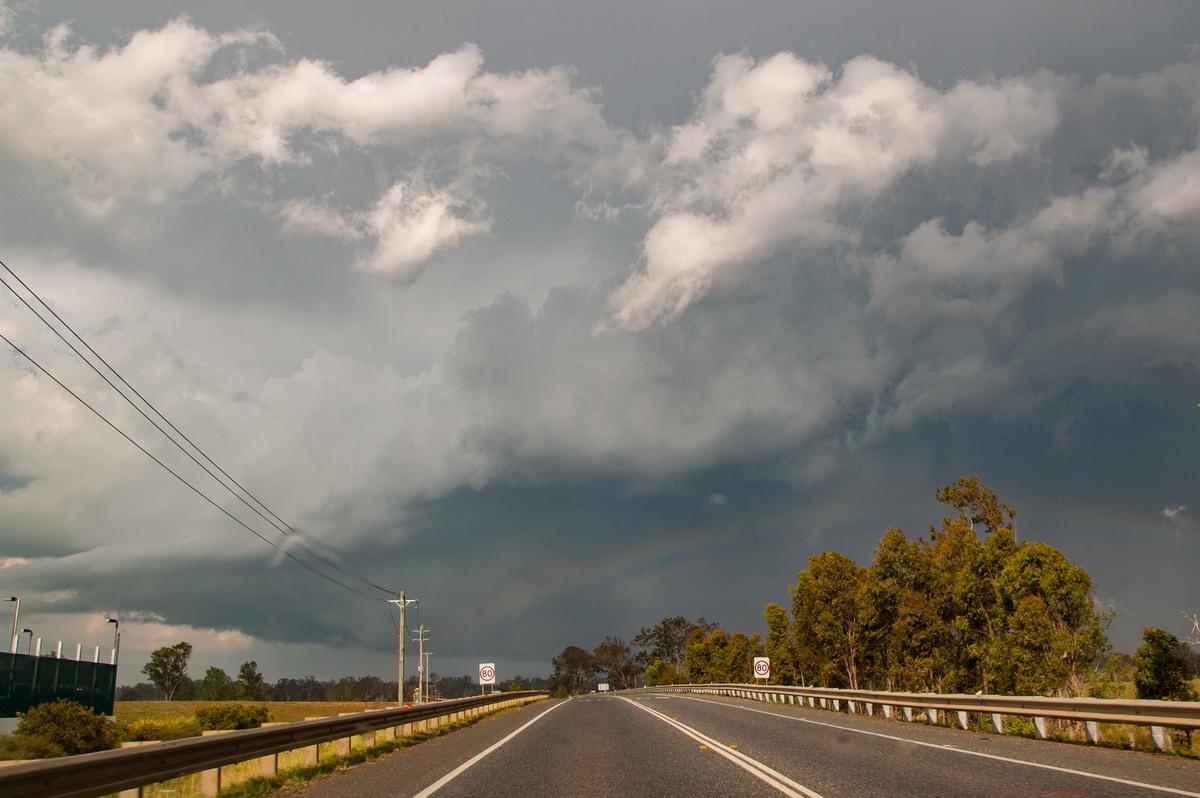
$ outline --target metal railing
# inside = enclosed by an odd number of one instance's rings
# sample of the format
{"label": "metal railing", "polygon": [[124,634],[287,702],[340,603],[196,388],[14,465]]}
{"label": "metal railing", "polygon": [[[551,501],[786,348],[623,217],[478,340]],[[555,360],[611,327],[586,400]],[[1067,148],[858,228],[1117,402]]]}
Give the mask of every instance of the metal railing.
{"label": "metal railing", "polygon": [[289,723],[199,737],[153,743],[135,747],[31,762],[0,768],[0,794],[10,798],[93,798],[279,753],[380,731],[393,730],[436,719],[455,720],[501,707],[546,698],[546,692],[526,691],[494,694],[425,705]]}
{"label": "metal railing", "polygon": [[1002,717],[1021,716],[1033,719],[1036,738],[1046,738],[1045,718],[1052,718],[1084,723],[1088,743],[1099,742],[1099,723],[1127,724],[1150,727],[1152,743],[1156,749],[1168,750],[1170,745],[1164,729],[1200,730],[1200,702],[1014,696],[905,693],[775,685],[712,684],[708,685],[676,685],[641,688],[633,692],[684,692],[722,695],[774,703],[802,705],[855,713],[859,710],[868,715],[879,713],[890,718],[894,709],[900,709],[904,719],[912,721],[912,710],[922,710],[931,723],[937,723],[937,712],[957,713],[958,726],[966,730],[969,713],[989,715],[993,732],[1002,733]]}

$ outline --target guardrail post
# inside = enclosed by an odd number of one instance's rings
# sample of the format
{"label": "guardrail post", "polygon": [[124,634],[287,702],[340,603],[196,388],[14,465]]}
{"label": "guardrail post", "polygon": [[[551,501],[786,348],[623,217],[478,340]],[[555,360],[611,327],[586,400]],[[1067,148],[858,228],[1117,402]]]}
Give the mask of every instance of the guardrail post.
{"label": "guardrail post", "polygon": [[[143,790],[140,786],[121,791],[117,794],[118,798],[142,798],[143,794]],[[137,747],[158,742],[152,740],[150,741],[128,741],[120,743],[120,748],[128,748]]]}
{"label": "guardrail post", "polygon": [[903,706],[902,709],[905,722],[912,722],[913,716],[913,708],[909,706]]}
{"label": "guardrail post", "polygon": [[[318,745],[307,746],[302,749],[303,761],[303,765],[315,765],[319,762]],[[305,720],[319,720],[324,716],[313,716],[311,717],[306,717]]]}
{"label": "guardrail post", "polygon": [[[215,796],[219,793],[221,785],[221,768],[219,767],[208,770],[201,771],[199,791],[201,796],[211,797]],[[206,730],[201,732],[201,736],[210,736],[222,734],[225,730]]]}
{"label": "guardrail post", "polygon": [[1039,740],[1043,740],[1047,739],[1047,723],[1045,717],[1037,716],[1033,718],[1035,734],[1035,738]]}
{"label": "guardrail post", "polygon": [[[275,775],[278,770],[278,754],[271,754],[259,758],[260,768],[260,774],[265,777],[270,777]],[[266,723],[262,723],[260,727],[265,727],[286,725],[286,722],[270,722]]]}
{"label": "guardrail post", "polygon": [[991,718],[991,729],[993,734],[1004,734],[1003,723],[1003,715],[999,713],[992,713]]}
{"label": "guardrail post", "polygon": [[1161,726],[1151,726],[1150,728],[1152,745],[1155,751],[1167,753],[1171,751],[1171,740],[1166,728]]}
{"label": "guardrail post", "polygon": [[852,715],[856,713],[856,702],[849,700],[847,702],[847,713]]}
{"label": "guardrail post", "polygon": [[959,728],[963,730],[968,730],[969,726],[969,717],[967,711],[958,711],[957,716]]}
{"label": "guardrail post", "polygon": [[865,712],[868,717],[873,717],[874,709],[874,704],[870,702],[866,702],[864,706],[865,706]]}
{"label": "guardrail post", "polygon": [[1085,732],[1087,744],[1096,744],[1100,742],[1099,722],[1094,721],[1087,721],[1085,724]]}
{"label": "guardrail post", "polygon": [[927,720],[930,725],[937,725],[938,721],[938,710],[933,708],[926,709],[926,714]]}
{"label": "guardrail post", "polygon": [[889,720],[893,718],[894,708],[892,705],[882,705],[882,712],[885,718]]}

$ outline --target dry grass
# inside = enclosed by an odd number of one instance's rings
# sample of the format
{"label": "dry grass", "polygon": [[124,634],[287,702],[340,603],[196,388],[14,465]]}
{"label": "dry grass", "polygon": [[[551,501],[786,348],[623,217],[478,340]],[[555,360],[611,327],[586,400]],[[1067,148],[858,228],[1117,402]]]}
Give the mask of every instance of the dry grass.
{"label": "dry grass", "polygon": [[[395,707],[396,703],[380,702],[230,702],[228,703],[267,704],[273,722],[289,722],[303,720],[310,717],[329,717],[344,713],[354,713]],[[157,721],[178,718],[191,718],[200,707],[213,706],[215,702],[193,701],[134,701],[130,702],[116,702],[114,708],[115,717],[120,721],[152,720]]]}

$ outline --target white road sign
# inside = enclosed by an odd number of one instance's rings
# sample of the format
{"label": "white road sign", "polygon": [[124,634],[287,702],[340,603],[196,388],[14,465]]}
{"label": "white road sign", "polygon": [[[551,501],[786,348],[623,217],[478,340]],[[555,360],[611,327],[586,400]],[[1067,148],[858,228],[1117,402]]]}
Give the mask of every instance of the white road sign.
{"label": "white road sign", "polygon": [[753,663],[754,674],[756,679],[768,679],[770,675],[770,660],[766,657],[755,657]]}
{"label": "white road sign", "polygon": [[479,665],[479,683],[482,685],[494,685],[496,682],[496,671],[494,663],[485,663]]}

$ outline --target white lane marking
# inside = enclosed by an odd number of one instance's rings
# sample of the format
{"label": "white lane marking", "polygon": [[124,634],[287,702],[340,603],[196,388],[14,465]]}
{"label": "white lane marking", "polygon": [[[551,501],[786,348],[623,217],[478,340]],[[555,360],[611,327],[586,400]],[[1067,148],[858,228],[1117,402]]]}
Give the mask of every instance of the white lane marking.
{"label": "white lane marking", "polygon": [[427,798],[474,765],[556,709],[568,703],[564,701],[549,708],[524,724],[480,753],[471,758],[449,773],[422,791],[413,796],[413,798]]}
{"label": "white lane marking", "polygon": [[675,696],[681,698],[708,703],[718,703],[738,710],[770,715],[774,717],[875,737],[982,758],[1115,783],[1155,791],[1194,798],[1200,798],[1200,793],[1094,773],[1007,757],[910,739],[876,732],[867,731],[805,718],[801,718],[749,707],[745,707],[688,696]]}
{"label": "white lane marking", "polygon": [[819,794],[808,789],[777,771],[735,749],[731,748],[664,714],[625,697],[620,697],[625,701],[654,716],[725,757],[764,782],[775,788],[785,795],[795,798],[823,798]]}

